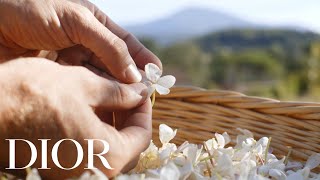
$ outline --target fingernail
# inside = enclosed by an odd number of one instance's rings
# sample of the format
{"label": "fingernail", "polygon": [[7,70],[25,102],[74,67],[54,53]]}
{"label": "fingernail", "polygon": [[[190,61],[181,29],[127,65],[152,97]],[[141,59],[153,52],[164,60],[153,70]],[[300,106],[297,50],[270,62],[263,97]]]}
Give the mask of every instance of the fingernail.
{"label": "fingernail", "polygon": [[147,102],[146,101],[148,98],[148,87],[146,86],[142,83],[136,83],[132,84],[132,87],[135,92],[137,96],[140,100],[140,104],[141,103]]}
{"label": "fingernail", "polygon": [[132,65],[129,65],[125,73],[126,77],[130,80],[134,82],[140,82],[142,78],[142,76],[135,65],[131,64]]}

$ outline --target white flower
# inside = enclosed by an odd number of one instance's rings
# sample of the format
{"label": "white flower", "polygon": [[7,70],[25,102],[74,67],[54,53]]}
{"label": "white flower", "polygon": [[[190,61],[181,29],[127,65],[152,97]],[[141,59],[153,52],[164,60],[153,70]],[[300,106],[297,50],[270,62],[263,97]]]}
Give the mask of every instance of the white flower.
{"label": "white flower", "polygon": [[235,148],[238,149],[242,147],[242,145],[243,141],[244,141],[248,138],[253,138],[253,136],[252,132],[249,131],[245,129],[238,128],[236,129],[242,133],[243,134],[238,135],[236,139],[236,144]]}
{"label": "white flower", "polygon": [[159,129],[159,137],[162,144],[165,144],[170,142],[170,140],[172,140],[175,136],[177,132],[177,129],[174,130],[168,126],[164,124],[160,124]]}
{"label": "white flower", "polygon": [[93,174],[88,171],[86,171],[77,179],[80,180],[108,180],[108,178],[104,173],[99,170],[100,169],[94,168],[96,169],[92,169],[90,170],[94,173]]}
{"label": "white flower", "polygon": [[160,179],[163,180],[178,180],[180,176],[180,172],[176,165],[173,163],[171,162],[169,163],[161,169],[160,174]]}
{"label": "white flower", "polygon": [[269,171],[269,175],[274,178],[278,180],[286,180],[287,178],[286,174],[282,171],[278,169],[270,169]]}
{"label": "white flower", "polygon": [[220,145],[217,147],[221,148],[224,148],[226,144],[228,144],[230,142],[230,138],[228,134],[227,134],[225,131],[222,135],[218,133],[215,133],[215,136],[217,140],[218,145]]}
{"label": "white flower", "polygon": [[288,161],[286,168],[286,170],[291,170],[302,169],[303,167],[302,163],[300,162],[294,162]]}
{"label": "white flower", "polygon": [[151,142],[149,146],[145,151],[140,154],[140,157],[137,165],[133,171],[135,172],[139,172],[139,173],[144,171],[147,169],[152,169],[160,167],[161,164],[160,159],[160,155],[157,147],[156,147],[152,141]]}
{"label": "white flower", "polygon": [[216,168],[219,173],[219,175],[227,176],[231,176],[232,178],[233,174],[233,170],[232,161],[230,156],[226,154],[224,154],[218,158],[217,161],[217,166]]}
{"label": "white flower", "polygon": [[294,172],[288,176],[287,179],[288,180],[304,180],[304,179],[303,175],[299,172]]}
{"label": "white flower", "polygon": [[159,150],[160,155],[160,159],[162,163],[166,163],[167,161],[171,156],[177,149],[176,145],[172,143],[167,143],[163,145]]}
{"label": "white flower", "polygon": [[117,180],[140,180],[144,179],[145,175],[143,174],[133,174],[129,175],[126,174],[118,176],[114,179]]}
{"label": "white flower", "polygon": [[307,167],[311,169],[313,169],[320,165],[320,153],[316,153],[312,155],[308,158],[308,159],[306,163],[305,167]]}
{"label": "white flower", "polygon": [[187,179],[191,174],[192,172],[193,174],[194,169],[192,163],[189,161],[187,161],[183,166],[179,168],[180,174],[180,179]]}
{"label": "white flower", "polygon": [[298,172],[290,172],[290,173],[287,178],[289,180],[303,180],[308,179],[308,178],[310,174],[310,169],[307,167],[306,167],[301,170],[296,171]]}
{"label": "white flower", "polygon": [[30,170],[30,171],[27,175],[26,180],[41,180],[41,178],[39,174],[37,169],[34,168]]}
{"label": "white flower", "polygon": [[[310,156],[304,166],[299,162],[292,162],[284,163],[285,158],[279,159],[271,152],[267,154],[267,161],[264,160],[264,156],[267,150],[268,138],[264,137],[257,141],[253,138],[253,134],[250,131],[239,129],[242,134],[237,136],[237,143],[235,147],[225,147],[230,141],[230,136],[226,133],[220,134],[216,133],[211,139],[205,142],[207,147],[205,150],[203,145],[193,144],[186,141],[178,147],[176,144],[170,142],[176,135],[177,131],[162,123],[159,127],[159,135],[162,145],[160,149],[151,141],[149,146],[145,151],[141,153],[137,166],[128,173],[120,175],[114,178],[116,180],[165,180],[173,179],[186,180],[207,180],[211,179],[232,180],[236,179],[240,180],[244,179],[249,180],[320,180],[320,174],[310,171],[320,165],[320,153]],[[84,172],[77,180],[105,180],[109,179],[102,172],[97,169],[92,169],[93,173],[89,171]],[[36,169],[28,170],[27,180],[42,180]]]}
{"label": "white flower", "polygon": [[214,150],[212,149],[217,149],[218,148],[218,144],[216,140],[214,139],[216,138],[212,138],[212,139],[207,140],[205,143],[209,151]]}
{"label": "white flower", "polygon": [[224,148],[226,144],[228,144],[230,142],[230,138],[228,134],[229,133],[224,132],[222,135],[218,133],[215,133],[215,138],[210,139],[205,142],[206,145],[209,151],[212,151],[213,149]]}
{"label": "white flower", "polygon": [[183,150],[183,154],[186,158],[187,161],[191,162],[194,166],[198,164],[199,162],[200,157],[203,149],[202,145],[201,148],[198,148],[198,145],[192,144],[191,143],[188,147]]}
{"label": "white flower", "polygon": [[273,172],[277,171],[275,170],[284,171],[285,168],[284,159],[283,157],[281,160],[272,159],[268,159],[268,163],[267,161],[266,164],[261,166],[258,170],[259,174],[263,175],[267,175],[268,173],[270,176],[270,170],[274,169]]}
{"label": "white flower", "polygon": [[162,72],[157,65],[151,63],[147,63],[149,64],[145,65],[145,71],[148,82],[146,82],[148,87],[149,86],[150,86],[149,93],[150,96],[154,91],[155,90],[161,95],[165,95],[169,93],[170,92],[169,88],[171,88],[175,83],[176,79],[174,76],[170,75],[168,75],[161,77],[162,73]]}
{"label": "white flower", "polygon": [[90,169],[92,170],[94,174],[91,176],[89,180],[108,180],[108,177],[102,172],[98,169]]}

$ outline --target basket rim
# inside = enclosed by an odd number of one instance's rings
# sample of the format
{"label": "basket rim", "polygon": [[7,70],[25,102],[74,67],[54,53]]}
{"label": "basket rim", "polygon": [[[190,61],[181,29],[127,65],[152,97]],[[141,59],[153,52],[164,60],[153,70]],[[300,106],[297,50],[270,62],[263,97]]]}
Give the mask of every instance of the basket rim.
{"label": "basket rim", "polygon": [[253,102],[260,101],[260,103],[276,103],[287,104],[287,106],[301,106],[314,107],[318,107],[320,106],[320,102],[306,101],[295,101],[283,100],[279,100],[272,98],[255,96],[247,95],[246,94],[235,91],[228,90],[212,89],[207,89],[199,87],[194,86],[182,85],[178,85],[180,86],[175,86],[171,88],[171,93],[170,93],[166,95],[159,95],[157,92],[157,98],[160,99],[176,98],[183,97],[187,98],[194,97],[205,96],[207,97],[211,95],[216,97],[220,96],[225,98],[227,97],[231,97],[232,99],[236,98],[240,98],[248,102]]}

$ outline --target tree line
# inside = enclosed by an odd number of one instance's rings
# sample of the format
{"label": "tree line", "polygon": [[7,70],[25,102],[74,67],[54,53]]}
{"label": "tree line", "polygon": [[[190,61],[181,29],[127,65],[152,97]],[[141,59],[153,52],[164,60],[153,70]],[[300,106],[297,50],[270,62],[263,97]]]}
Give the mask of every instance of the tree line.
{"label": "tree line", "polygon": [[320,97],[316,92],[320,87],[319,71],[320,57],[320,36],[316,33],[288,30],[263,30],[243,29],[241,30],[229,30],[211,33],[197,38],[164,46],[160,45],[154,40],[147,38],[140,38],[143,44],[160,57],[164,65],[166,74],[173,74],[177,77],[179,85],[192,85],[207,88],[215,88],[240,91],[250,95],[264,96],[282,99],[294,99],[305,97],[311,99]]}

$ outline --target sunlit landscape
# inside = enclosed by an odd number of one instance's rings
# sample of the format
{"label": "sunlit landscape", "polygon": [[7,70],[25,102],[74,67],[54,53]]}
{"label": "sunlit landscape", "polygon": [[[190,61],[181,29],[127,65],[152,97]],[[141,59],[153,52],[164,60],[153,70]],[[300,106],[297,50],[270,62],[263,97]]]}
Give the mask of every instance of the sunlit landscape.
{"label": "sunlit landscape", "polygon": [[[213,2],[211,6],[204,7],[203,3],[194,2],[171,13],[146,21],[130,23],[130,17],[123,26],[135,35],[152,51],[159,56],[164,65],[165,72],[169,72],[177,77],[177,84],[197,86],[208,88],[239,91],[249,95],[268,97],[284,100],[296,100],[315,101],[320,100],[319,92],[320,87],[320,36],[316,28],[298,22],[305,17],[306,22],[311,21],[306,9],[311,3],[302,5],[303,11],[298,14],[293,12],[301,2],[286,3],[287,8],[279,18],[288,16],[292,18],[287,22],[270,23],[270,19],[275,18],[271,15],[263,15],[263,10],[258,3],[248,3],[248,9],[256,7],[256,12],[261,8],[261,13],[253,13],[243,17],[233,14],[242,13],[232,11],[232,5],[227,12],[219,7],[224,3]],[[284,6],[286,2],[276,3],[270,0],[270,3],[262,2],[270,6],[275,5],[274,16],[279,12],[275,10]],[[93,1],[101,7],[107,6],[108,2]],[[250,21],[257,16],[263,21]],[[226,1],[226,8],[230,2]],[[296,16],[296,23],[287,23],[294,22]],[[150,4],[146,3],[146,8]],[[171,6],[179,6],[175,4]]]}

